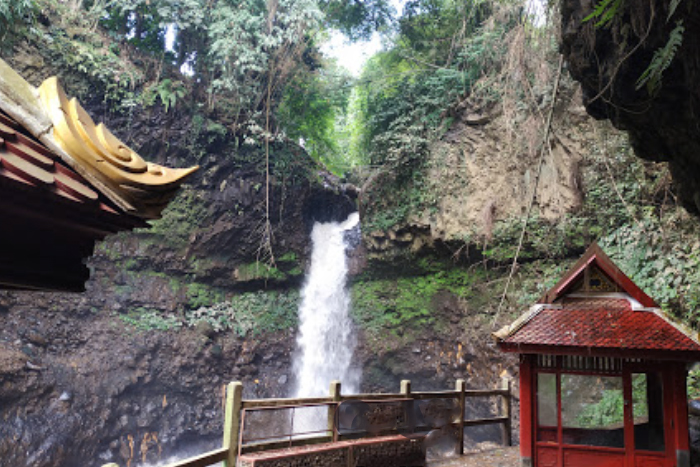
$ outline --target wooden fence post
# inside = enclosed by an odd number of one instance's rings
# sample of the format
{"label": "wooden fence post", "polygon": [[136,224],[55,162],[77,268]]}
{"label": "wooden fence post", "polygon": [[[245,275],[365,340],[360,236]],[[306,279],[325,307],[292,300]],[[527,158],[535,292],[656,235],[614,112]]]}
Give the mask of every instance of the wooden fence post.
{"label": "wooden fence post", "polygon": [[503,444],[507,446],[512,446],[512,426],[511,419],[512,421],[511,410],[511,382],[510,377],[504,376],[501,381],[501,385],[503,390],[507,391],[507,395],[501,397],[501,415],[507,418],[502,425],[502,434]]}
{"label": "wooden fence post", "polygon": [[242,383],[238,382],[232,382],[228,385],[226,394],[225,417],[224,430],[223,447],[229,450],[226,459],[224,462],[224,467],[235,467],[238,453],[238,447],[240,427],[240,421],[242,405]]}
{"label": "wooden fence post", "polygon": [[464,454],[464,421],[465,413],[465,381],[462,379],[458,379],[456,382],[456,389],[459,393],[458,405],[459,407],[458,432],[458,443],[456,447],[456,453],[460,456]]}
{"label": "wooden fence post", "polygon": [[334,442],[338,441],[338,432],[336,429],[336,416],[338,405],[341,399],[341,381],[335,380],[330,383],[330,397],[337,404],[332,404],[328,406],[328,419],[327,426],[333,441]]}
{"label": "wooden fence post", "polygon": [[406,424],[408,429],[411,433],[415,432],[416,425],[415,412],[414,402],[413,398],[411,394],[411,380],[401,380],[400,387],[400,391],[401,395],[405,398],[412,399],[405,403],[404,407],[406,418]]}
{"label": "wooden fence post", "polygon": [[402,380],[401,382],[400,389],[400,393],[406,397],[410,397],[411,391],[411,381],[409,380]]}

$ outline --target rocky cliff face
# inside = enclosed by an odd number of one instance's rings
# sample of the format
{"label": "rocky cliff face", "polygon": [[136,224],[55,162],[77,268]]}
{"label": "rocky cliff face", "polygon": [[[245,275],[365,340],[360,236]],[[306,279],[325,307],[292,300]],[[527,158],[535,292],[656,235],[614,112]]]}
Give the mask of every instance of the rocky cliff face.
{"label": "rocky cliff face", "polygon": [[[538,220],[555,223],[581,209],[586,188],[583,181],[585,167],[592,165],[588,156],[595,131],[594,122],[589,118],[580,102],[580,87],[570,79],[564,77],[555,103],[553,128],[550,137],[551,150],[546,152],[538,182],[537,170],[542,142],[544,115],[549,109],[555,77],[547,66],[543,66],[548,74],[541,86],[535,88],[533,98],[538,104],[530,113],[521,109],[504,112],[505,105],[482,106],[465,101],[449,129],[430,146],[426,172],[426,197],[430,198],[427,208],[414,210],[405,222],[392,225],[388,228],[365,231],[369,256],[379,258],[391,253],[431,251],[437,249],[446,254],[459,250],[467,257],[479,258],[477,244],[489,242],[498,224],[515,219],[519,223],[533,196],[534,186],[538,183],[534,201]],[[361,196],[370,211],[380,206],[381,183],[375,183]],[[402,192],[397,196],[409,196]]]}
{"label": "rocky cliff face", "polygon": [[[215,123],[156,108],[129,116],[113,115],[99,98],[88,109],[129,143],[158,162],[178,165],[182,162],[202,164],[200,173],[151,229],[111,238],[98,248],[92,260],[93,277],[84,295],[4,292],[0,298],[0,464],[46,467],[98,466],[112,460],[124,466],[163,459],[182,451],[211,449],[221,438],[223,386],[233,379],[244,382],[245,397],[288,396],[295,329],[288,315],[273,317],[279,321],[251,328],[249,322],[237,323],[239,328],[219,329],[211,323],[189,325],[186,317],[251,292],[283,294],[291,303],[302,281],[309,250],[308,235],[312,222],[343,219],[355,204],[329,175],[319,175],[302,151],[292,146],[273,146],[272,237],[275,267],[267,267],[264,238],[265,182],[259,149],[238,144]],[[411,379],[415,389],[445,389],[462,377],[474,388],[493,387],[502,375],[514,375],[515,362],[497,352],[488,334],[510,315],[493,316],[491,299],[503,293],[499,273],[482,266],[474,238],[488,238],[497,222],[521,216],[533,186],[540,124],[533,121],[531,143],[512,138],[515,115],[469,106],[431,148],[427,176],[436,197],[430,209],[413,213],[408,223],[366,231],[366,244],[353,260],[355,315],[360,331],[356,362],[363,370],[362,391],[396,391],[401,379]],[[546,159],[537,200],[542,218],[555,221],[579,209],[583,190],[579,176],[592,126],[576,98],[576,86],[568,85],[557,103],[557,130],[552,136],[552,152]],[[29,53],[14,57],[14,66],[37,84],[48,65]],[[536,89],[537,113],[546,111],[551,88]],[[369,190],[364,201],[381,208],[381,201]],[[538,269],[533,276],[544,281]]]}
{"label": "rocky cliff face", "polygon": [[[653,161],[668,161],[683,204],[691,212],[700,214],[700,163],[698,142],[700,133],[697,123],[697,114],[700,107],[700,93],[699,82],[700,32],[696,26],[700,20],[700,11],[689,2],[652,1],[624,2],[608,24],[596,26],[598,19],[584,20],[593,12],[594,2],[577,0],[562,0],[561,5],[561,45],[571,75],[581,83],[584,103],[589,114],[598,119],[609,119],[617,128],[627,131],[637,156]],[[653,89],[646,84],[640,84],[640,79],[654,61],[655,54],[666,57],[654,68],[661,74],[659,86]],[[671,11],[673,3],[679,7]]]}
{"label": "rocky cliff face", "polygon": [[[252,329],[249,321],[235,331],[218,329],[207,323],[183,325],[184,316],[252,291],[283,297],[292,308],[309,253],[308,234],[315,220],[343,220],[354,207],[353,194],[347,195],[333,177],[320,171],[300,148],[287,144],[273,145],[269,217],[273,234],[268,245],[264,235],[266,184],[260,148],[239,145],[215,122],[157,108],[132,115],[112,114],[98,98],[87,109],[139,152],[158,162],[199,164],[203,167],[152,228],[111,237],[98,247],[89,265],[93,273],[86,293],[80,295],[27,292],[0,292],[0,465],[51,467],[79,465],[98,466],[112,460],[124,465],[156,461],[186,450],[204,450],[219,445],[222,431],[222,401],[224,385],[234,380],[244,381],[246,397],[287,396],[294,339],[293,318],[285,315],[267,329]],[[36,84],[52,72],[48,66],[39,72],[38,57],[21,53],[12,58],[12,65]],[[275,256],[275,266],[267,266],[271,254]]]}
{"label": "rocky cliff face", "polygon": [[[27,292],[0,292],[0,439],[0,465],[26,465],[35,467],[98,466],[111,461],[133,466],[218,447],[221,438],[223,389],[229,381],[243,381],[247,398],[288,396],[292,382],[291,363],[295,342],[294,318],[286,315],[267,327],[241,323],[238,329],[220,329],[208,323],[187,324],[187,317],[245,294],[283,296],[293,308],[309,254],[309,233],[314,221],[343,220],[355,207],[356,191],[317,169],[301,149],[288,145],[273,146],[271,195],[274,267],[266,267],[267,253],[261,228],[264,222],[265,182],[260,149],[238,145],[213,121],[201,121],[155,108],[128,116],[111,113],[102,100],[85,101],[90,113],[116,131],[122,139],[154,161],[171,164],[198,163],[203,167],[152,228],[111,237],[98,247],[89,265],[93,273],[86,293],[80,295]],[[380,347],[362,334],[355,359],[365,372],[363,391],[396,391],[401,379],[412,379],[416,389],[442,389],[453,386],[456,377],[468,378],[472,387],[494,386],[505,366],[489,342],[487,327],[467,328],[460,324],[468,313],[455,297],[447,292],[434,302],[437,309],[456,325],[439,333],[425,330],[412,344]],[[10,59],[14,67],[36,84],[51,74],[50,66],[35,55],[21,53]],[[368,267],[362,255],[353,257],[355,274]]]}
{"label": "rocky cliff face", "polygon": [[209,337],[196,329],[177,332],[136,332],[99,307],[95,297],[99,294],[108,306],[110,294],[93,285],[83,298],[50,294],[16,294],[2,299],[0,350],[0,373],[3,422],[0,426],[0,451],[3,465],[52,466],[86,465],[97,466],[114,460],[123,465],[157,461],[176,452],[210,449],[220,443],[223,389],[230,380],[244,380],[249,397],[281,395],[288,372],[292,338],[291,332],[268,337],[264,340],[242,340],[231,334]]}

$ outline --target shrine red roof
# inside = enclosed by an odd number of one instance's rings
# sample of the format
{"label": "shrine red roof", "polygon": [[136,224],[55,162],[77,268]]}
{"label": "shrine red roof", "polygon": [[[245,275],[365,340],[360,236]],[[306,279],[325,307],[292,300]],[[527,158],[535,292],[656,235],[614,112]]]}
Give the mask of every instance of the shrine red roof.
{"label": "shrine red roof", "polygon": [[604,255],[598,246],[594,244],[558,284],[543,296],[540,302],[517,320],[494,334],[502,350],[521,353],[574,354],[638,357],[669,358],[700,361],[700,344],[695,333],[674,322],[664,315],[652,299],[641,290]]}
{"label": "shrine red roof", "polygon": [[652,311],[635,311],[628,307],[627,309],[599,307],[590,309],[542,309],[515,333],[502,341],[501,346],[504,350],[523,351],[537,347],[544,351],[546,347],[600,351],[632,350],[650,352],[689,352],[700,353],[700,345],[656,313]]}

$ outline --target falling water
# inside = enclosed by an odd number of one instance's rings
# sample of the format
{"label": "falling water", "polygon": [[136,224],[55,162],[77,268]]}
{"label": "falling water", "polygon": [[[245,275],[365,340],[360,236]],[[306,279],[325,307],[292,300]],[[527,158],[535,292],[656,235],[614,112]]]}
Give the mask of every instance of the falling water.
{"label": "falling water", "polygon": [[311,234],[313,247],[310,270],[302,293],[302,299],[299,311],[300,326],[297,341],[297,352],[294,364],[296,379],[296,397],[309,397],[327,395],[331,380],[338,380],[342,381],[343,393],[356,393],[359,388],[359,372],[350,367],[355,343],[349,316],[350,304],[349,291],[345,288],[348,269],[346,253],[354,237],[359,239],[359,213],[352,213],[345,222],[315,223]]}

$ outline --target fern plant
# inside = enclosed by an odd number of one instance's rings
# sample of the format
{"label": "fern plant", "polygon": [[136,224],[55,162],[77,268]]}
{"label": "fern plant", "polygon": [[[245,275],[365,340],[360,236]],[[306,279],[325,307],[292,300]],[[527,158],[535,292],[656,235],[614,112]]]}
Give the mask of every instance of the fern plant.
{"label": "fern plant", "polygon": [[679,20],[669,36],[667,43],[661,48],[656,50],[649,65],[636,82],[637,91],[646,85],[649,95],[655,95],[660,88],[663,72],[669,67],[682,43],[684,31],[683,21]]}
{"label": "fern plant", "polygon": [[583,19],[583,22],[587,22],[594,19],[597,20],[595,27],[607,27],[611,25],[612,21],[615,17],[623,8],[625,0],[602,0],[594,7],[594,11],[589,15]]}
{"label": "fern plant", "polygon": [[183,98],[186,94],[186,89],[181,81],[174,81],[168,78],[161,80],[160,82],[145,89],[142,96],[142,100],[145,106],[153,106],[158,98],[164,107],[166,112],[168,112],[170,108],[174,107],[178,100]]}
{"label": "fern plant", "polygon": [[667,23],[671,18],[674,14],[677,8],[682,1],[683,0],[671,0],[670,4],[669,5],[669,11],[667,17]]}

